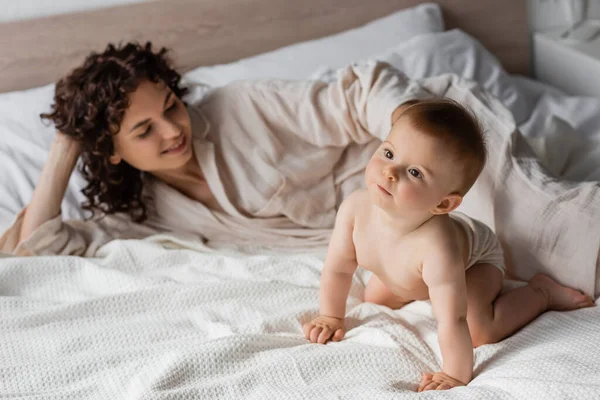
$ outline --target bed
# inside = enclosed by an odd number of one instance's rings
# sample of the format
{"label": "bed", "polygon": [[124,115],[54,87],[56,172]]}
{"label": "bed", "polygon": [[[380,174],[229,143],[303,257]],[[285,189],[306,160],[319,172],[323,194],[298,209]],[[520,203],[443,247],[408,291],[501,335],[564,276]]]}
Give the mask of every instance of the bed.
{"label": "bed", "polygon": [[[258,248],[215,248],[201,243],[167,240],[163,234],[140,240],[116,240],[105,245],[94,258],[64,257],[19,258],[0,253],[0,398],[89,399],[173,399],[370,398],[379,399],[424,398],[477,399],[600,398],[600,307],[566,313],[548,312],[505,341],[475,349],[475,375],[470,385],[445,392],[414,393],[423,371],[440,370],[441,356],[429,302],[413,302],[399,311],[361,302],[368,274],[361,270],[355,275],[348,303],[348,332],[344,341],[324,346],[307,343],[300,327],[318,312],[318,287],[325,249],[287,253]],[[190,85],[202,84],[194,95],[202,96],[202,87],[223,85],[238,79],[273,77],[293,79],[329,79],[335,69],[352,62],[370,59],[385,60],[415,79],[450,73],[472,80],[501,101],[509,109],[532,152],[528,157],[543,165],[550,176],[597,191],[600,176],[600,99],[570,96],[532,79],[525,1],[443,0],[438,5],[409,0],[379,0],[366,5],[356,0],[260,0],[202,1],[175,0],[150,2],[0,25],[0,227],[3,231],[30,197],[53,136],[52,128],[42,124],[37,116],[51,104],[54,82],[92,50],[101,50],[108,41],[149,40],[173,49],[175,60]],[[62,206],[65,218],[80,218],[82,178],[74,173]],[[598,294],[597,271],[588,266],[591,291]],[[566,280],[577,271],[564,271]]]}

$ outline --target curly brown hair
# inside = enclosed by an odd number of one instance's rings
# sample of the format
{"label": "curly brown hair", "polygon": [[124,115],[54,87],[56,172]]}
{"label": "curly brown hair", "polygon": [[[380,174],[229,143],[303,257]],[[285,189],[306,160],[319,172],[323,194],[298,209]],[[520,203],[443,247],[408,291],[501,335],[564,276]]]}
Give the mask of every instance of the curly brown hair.
{"label": "curly brown hair", "polygon": [[57,83],[51,112],[39,115],[44,119],[52,121],[56,129],[82,143],[82,162],[80,170],[88,184],[82,191],[87,199],[82,205],[83,209],[91,211],[93,215],[97,210],[107,214],[127,211],[134,221],[141,222],[147,218],[147,208],[142,197],[143,181],[141,171],[123,161],[117,165],[110,164],[109,158],[114,152],[112,136],[118,132],[125,112],[129,106],[128,95],[134,91],[142,81],[164,82],[180,100],[188,90],[180,86],[181,76],[172,68],[166,56],[167,49],[163,48],[154,53],[152,43],[148,42],[143,45],[134,42],[116,46],[110,43],[102,53],[92,52],[85,60],[83,64]]}

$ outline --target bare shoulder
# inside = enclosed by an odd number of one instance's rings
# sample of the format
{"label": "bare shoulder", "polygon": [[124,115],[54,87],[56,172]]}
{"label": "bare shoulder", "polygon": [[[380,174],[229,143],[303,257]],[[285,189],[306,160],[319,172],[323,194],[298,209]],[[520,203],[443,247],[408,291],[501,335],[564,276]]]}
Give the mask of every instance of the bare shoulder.
{"label": "bare shoulder", "polygon": [[350,194],[341,204],[338,211],[338,215],[342,214],[346,218],[351,216],[353,220],[362,210],[366,209],[369,201],[368,194],[367,190],[361,189],[363,190],[357,190]]}
{"label": "bare shoulder", "polygon": [[337,212],[335,224],[329,245],[328,257],[330,253],[335,259],[348,261],[356,259],[356,250],[354,246],[354,234],[356,227],[357,214],[363,201],[361,193],[354,192],[342,202]]}
{"label": "bare shoulder", "polygon": [[419,230],[419,238],[435,245],[436,248],[440,247],[441,248],[453,247],[458,244],[459,238],[457,228],[455,224],[449,216],[445,215],[440,215],[432,218],[424,224]]}
{"label": "bare shoulder", "polygon": [[440,269],[452,269],[457,268],[464,272],[463,254],[459,229],[454,223],[448,215],[434,217],[421,227],[419,234],[418,241],[423,249],[423,267],[435,268],[438,273]]}
{"label": "bare shoulder", "polygon": [[354,207],[364,206],[369,200],[368,195],[368,191],[365,189],[360,189],[351,193],[342,203],[341,208],[345,204],[349,206]]}

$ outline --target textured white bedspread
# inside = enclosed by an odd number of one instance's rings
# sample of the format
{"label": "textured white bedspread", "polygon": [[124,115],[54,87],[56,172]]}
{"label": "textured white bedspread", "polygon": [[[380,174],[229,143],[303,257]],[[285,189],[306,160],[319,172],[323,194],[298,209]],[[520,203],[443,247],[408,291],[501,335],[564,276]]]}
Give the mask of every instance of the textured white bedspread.
{"label": "textured white bedspread", "polygon": [[[348,304],[347,336],[339,343],[324,345],[311,344],[303,338],[301,326],[318,311],[318,286],[323,254],[245,255],[231,252],[215,254],[209,249],[163,249],[151,239],[144,241],[116,241],[104,246],[102,258],[50,257],[0,259],[0,398],[89,399],[283,399],[368,398],[372,399],[405,398],[412,396],[423,371],[439,370],[441,361],[430,302],[415,302],[398,311],[361,302],[368,272],[359,271],[354,280]],[[547,312],[514,336],[498,344],[484,346],[475,350],[475,378],[466,388],[421,394],[419,398],[492,399],[600,399],[600,307],[567,313]]]}

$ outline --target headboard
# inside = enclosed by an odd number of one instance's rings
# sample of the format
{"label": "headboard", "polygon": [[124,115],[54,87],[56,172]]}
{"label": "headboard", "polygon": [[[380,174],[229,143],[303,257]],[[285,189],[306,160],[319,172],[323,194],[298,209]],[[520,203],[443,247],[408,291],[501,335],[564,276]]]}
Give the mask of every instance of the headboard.
{"label": "headboard", "polygon": [[[0,24],[0,92],[30,88],[53,82],[81,63],[89,52],[103,50],[107,43],[132,40],[147,41],[172,49],[177,69],[184,72],[198,66],[229,62],[297,42],[316,38],[358,26],[391,13],[424,2],[416,0],[189,0],[157,0],[96,10]],[[458,27],[475,37],[500,59],[507,71],[526,75],[530,74],[530,43],[526,0],[437,0],[442,7],[447,29]]]}

